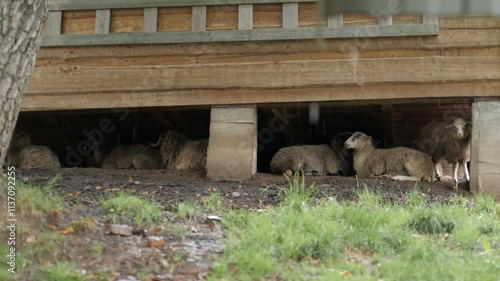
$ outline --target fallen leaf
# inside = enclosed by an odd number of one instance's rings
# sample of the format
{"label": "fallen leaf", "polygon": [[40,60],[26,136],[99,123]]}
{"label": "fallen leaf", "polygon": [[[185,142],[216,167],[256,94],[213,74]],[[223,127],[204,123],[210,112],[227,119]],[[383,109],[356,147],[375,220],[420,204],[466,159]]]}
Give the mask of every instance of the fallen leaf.
{"label": "fallen leaf", "polygon": [[134,182],[133,181],[132,177],[129,176],[128,182],[130,183]]}
{"label": "fallen leaf", "polygon": [[229,273],[233,276],[236,276],[238,274],[239,270],[238,266],[236,264],[232,263],[231,263],[229,264],[228,265],[228,269]]}
{"label": "fallen leaf", "polygon": [[165,240],[164,242],[163,237],[151,237],[147,239],[147,245],[150,247],[160,247],[165,245]]}
{"label": "fallen leaf", "polygon": [[99,190],[103,187],[99,186],[96,186],[95,189],[97,190]]}
{"label": "fallen leaf", "polygon": [[155,234],[159,234],[158,233],[163,230],[163,226],[157,226],[153,228],[149,231]]}
{"label": "fallen leaf", "polygon": [[57,233],[62,234],[66,234],[73,233],[74,231],[73,227],[70,226],[66,227],[66,228],[62,230],[57,232]]}
{"label": "fallen leaf", "polygon": [[53,213],[55,217],[59,217],[60,215],[60,211],[59,210],[55,210]]}
{"label": "fallen leaf", "polygon": [[342,271],[341,273],[344,278],[347,279],[349,276],[349,272],[347,271]]}
{"label": "fallen leaf", "polygon": [[196,233],[198,231],[193,225],[190,230],[191,232]]}
{"label": "fallen leaf", "polygon": [[52,225],[48,228],[51,230],[55,230],[57,227],[53,225]]}
{"label": "fallen leaf", "polygon": [[70,193],[69,196],[76,196],[80,194],[82,192],[77,191],[77,192]]}
{"label": "fallen leaf", "polygon": [[26,239],[26,243],[29,244],[33,243],[37,241],[36,239],[36,235],[32,235],[30,236]]}
{"label": "fallen leaf", "polygon": [[216,230],[216,227],[212,220],[208,220],[208,226],[210,230],[211,232],[212,230],[212,232]]}
{"label": "fallen leaf", "polygon": [[121,189],[119,188],[107,188],[109,189],[105,189],[105,191],[116,191]]}

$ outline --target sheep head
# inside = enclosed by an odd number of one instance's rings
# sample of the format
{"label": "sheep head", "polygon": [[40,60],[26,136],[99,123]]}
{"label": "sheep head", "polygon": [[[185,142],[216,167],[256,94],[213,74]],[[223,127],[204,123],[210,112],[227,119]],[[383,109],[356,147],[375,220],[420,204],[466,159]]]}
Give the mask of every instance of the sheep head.
{"label": "sheep head", "polygon": [[366,143],[372,144],[372,138],[361,132],[356,132],[352,134],[352,136],[347,139],[344,144],[344,147],[348,149],[358,149],[366,145]]}
{"label": "sheep head", "polygon": [[462,139],[466,137],[469,133],[470,127],[470,121],[467,121],[461,118],[456,118],[453,122],[453,123],[446,126],[446,128],[451,129],[453,129],[455,133],[455,137],[458,139]]}

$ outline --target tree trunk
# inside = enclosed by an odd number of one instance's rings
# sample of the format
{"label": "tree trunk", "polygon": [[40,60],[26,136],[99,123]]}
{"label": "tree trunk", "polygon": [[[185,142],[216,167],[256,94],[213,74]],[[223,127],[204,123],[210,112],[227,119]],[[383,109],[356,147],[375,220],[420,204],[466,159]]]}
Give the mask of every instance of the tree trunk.
{"label": "tree trunk", "polygon": [[3,166],[12,134],[17,120],[23,95],[28,85],[28,81],[31,76],[40,44],[42,30],[47,14],[48,0],[0,0],[0,184],[1,194],[4,190],[3,185]]}

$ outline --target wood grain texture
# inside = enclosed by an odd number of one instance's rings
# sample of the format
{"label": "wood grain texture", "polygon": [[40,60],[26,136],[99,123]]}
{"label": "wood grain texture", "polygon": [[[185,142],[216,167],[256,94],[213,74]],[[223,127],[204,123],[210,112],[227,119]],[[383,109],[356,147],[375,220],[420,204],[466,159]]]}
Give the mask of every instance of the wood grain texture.
{"label": "wood grain texture", "polygon": [[500,90],[500,82],[471,82],[457,83],[434,83],[412,84],[405,83],[356,85],[346,86],[295,88],[281,89],[277,88],[265,89],[255,89],[197,90],[148,91],[144,90],[138,91],[130,90],[124,91],[88,93],[77,92],[69,93],[26,93],[20,110],[27,111],[70,110],[85,109],[121,108],[181,106],[197,106],[233,104],[255,104],[294,102],[327,101],[344,101],[348,104],[359,102],[364,102],[372,104],[379,103],[389,100],[393,103],[404,102],[434,101],[439,102],[441,98],[464,98],[474,96],[497,97]]}
{"label": "wood grain texture", "polygon": [[197,7],[192,7],[192,31],[205,31],[206,29],[207,14],[207,10],[206,6],[195,6]]}
{"label": "wood grain texture", "polygon": [[108,8],[104,10],[96,10],[95,25],[95,34],[108,34],[110,30],[110,22],[111,12]]}
{"label": "wood grain texture", "polygon": [[144,12],[143,23],[143,32],[155,32],[157,31],[157,27],[158,21],[157,23],[158,15],[158,8],[145,8],[143,14]]}

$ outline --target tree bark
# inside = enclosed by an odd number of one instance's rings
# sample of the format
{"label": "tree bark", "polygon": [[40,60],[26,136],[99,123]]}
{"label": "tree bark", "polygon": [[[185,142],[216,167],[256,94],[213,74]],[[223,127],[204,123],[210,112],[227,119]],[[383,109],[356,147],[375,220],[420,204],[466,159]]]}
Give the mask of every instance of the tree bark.
{"label": "tree bark", "polygon": [[3,166],[9,144],[18,116],[22,99],[32,73],[36,58],[40,45],[42,30],[47,14],[48,4],[48,0],[0,0],[0,185],[1,189],[0,193],[4,192],[3,183]]}

